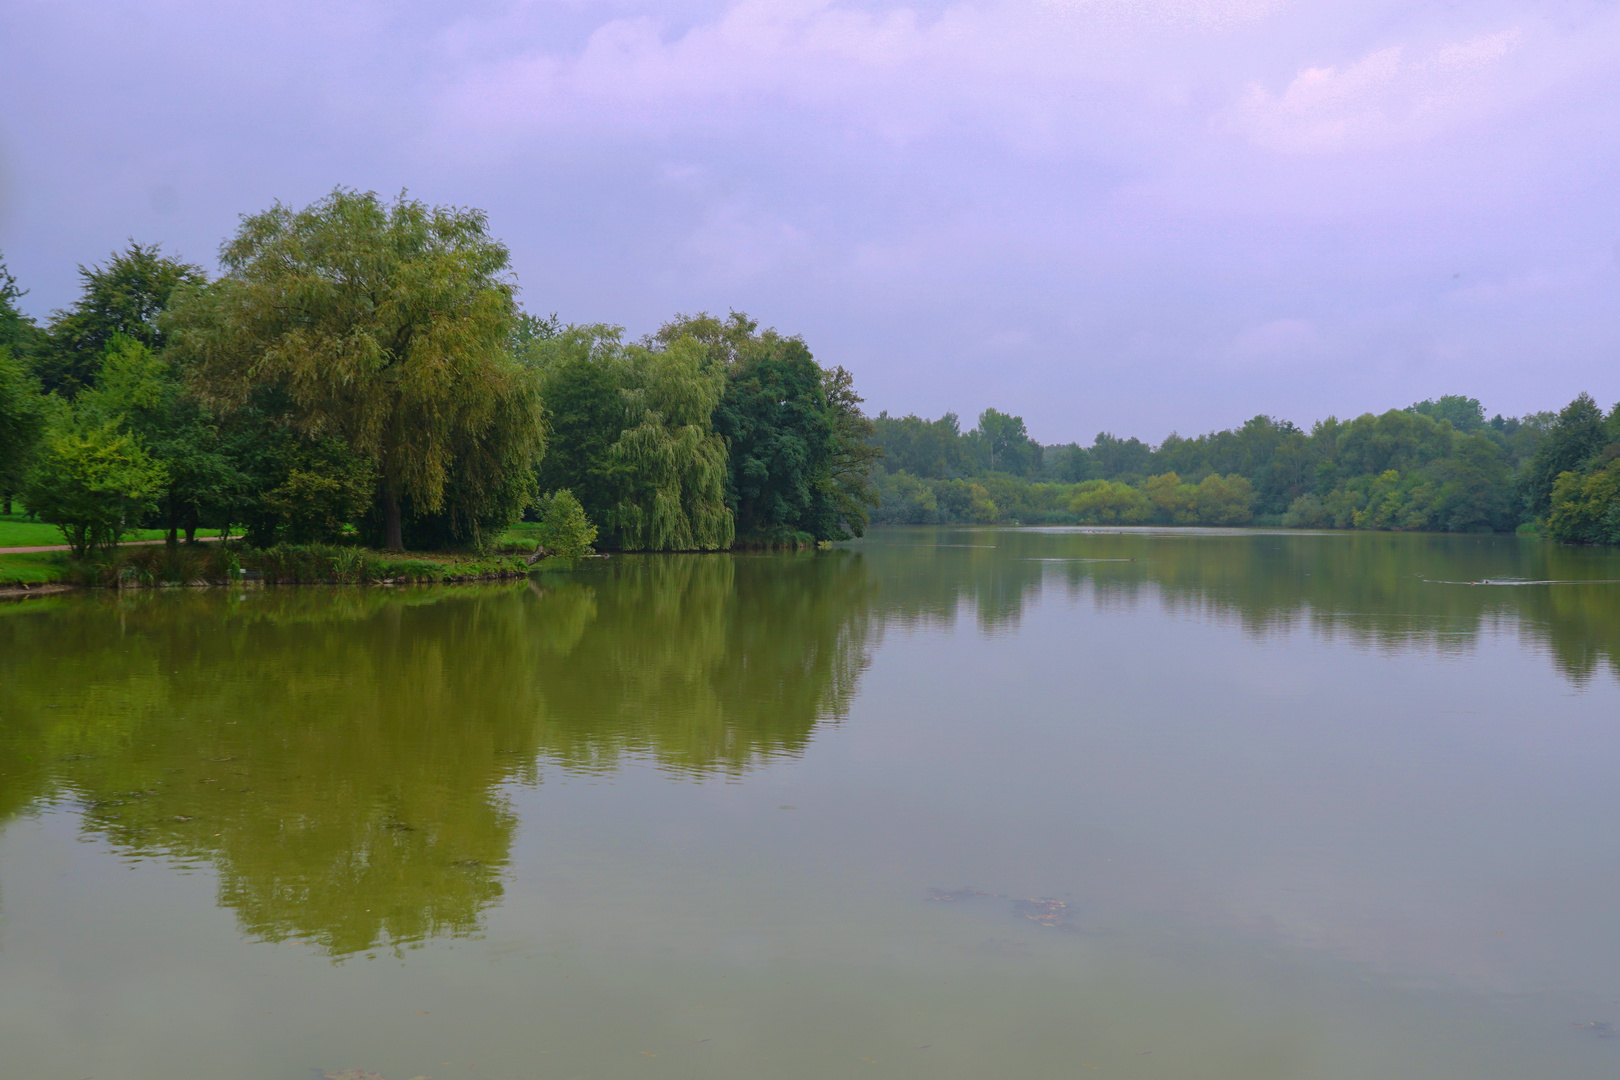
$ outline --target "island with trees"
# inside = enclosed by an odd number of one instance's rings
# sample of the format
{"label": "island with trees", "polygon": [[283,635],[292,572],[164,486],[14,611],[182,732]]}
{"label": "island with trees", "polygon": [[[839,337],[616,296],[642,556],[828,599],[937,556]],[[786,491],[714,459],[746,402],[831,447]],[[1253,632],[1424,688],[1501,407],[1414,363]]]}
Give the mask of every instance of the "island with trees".
{"label": "island with trees", "polygon": [[[1101,432],[1090,445],[1040,445],[1018,417],[988,408],[965,433],[957,417],[865,416],[849,371],[817,363],[804,339],[765,329],[741,313],[681,315],[636,341],[615,325],[567,325],[521,308],[506,247],[491,235],[483,212],[339,188],[310,206],[249,214],[221,249],[218,276],[134,240],[102,264],[80,268],[81,297],[40,324],[20,308],[25,292],[0,262],[0,502],[8,523],[23,515],[58,529],[79,579],[105,582],[240,573],[251,562],[269,580],[441,580],[519,572],[533,558],[611,551],[720,551],[740,547],[807,547],[862,535],[869,523],[1155,524],[1482,532],[1528,530],[1565,543],[1620,544],[1620,405],[1606,413],[1585,393],[1559,412],[1487,419],[1479,401],[1458,394],[1307,429],[1260,415],[1233,429],[1150,444]],[[175,551],[204,532],[240,538],[177,568]],[[139,530],[156,530],[168,551],[137,554],[119,544]],[[511,557],[514,535],[535,548],[530,560]]]}

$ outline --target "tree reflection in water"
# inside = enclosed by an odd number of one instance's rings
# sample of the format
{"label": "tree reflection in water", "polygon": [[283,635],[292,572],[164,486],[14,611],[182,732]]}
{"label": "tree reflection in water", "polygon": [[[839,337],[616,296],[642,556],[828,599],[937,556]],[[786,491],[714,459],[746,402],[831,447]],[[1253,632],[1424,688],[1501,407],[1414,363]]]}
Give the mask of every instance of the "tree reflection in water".
{"label": "tree reflection in water", "polygon": [[[955,530],[891,530],[853,552],[789,555],[629,556],[518,584],[469,589],[278,589],[85,595],[0,609],[0,817],[58,800],[80,805],[84,829],[125,853],[211,866],[245,933],[265,940],[308,939],[335,957],[475,932],[498,897],[517,822],[504,794],[510,784],[541,782],[546,768],[605,773],[634,758],[683,776],[735,775],[806,747],[819,723],[844,717],[883,627],[950,625],[969,613],[983,633],[1012,633],[1036,600],[1118,609],[1157,604],[1163,612],[1238,622],[1256,637],[1304,629],[1386,649],[1466,650],[1498,624],[1536,642],[1573,682],[1620,669],[1620,556],[1501,537]],[[1477,585],[1512,579],[1590,584]]]}
{"label": "tree reflection in water", "polygon": [[858,556],[825,558],[638,557],[614,560],[595,575],[544,575],[528,586],[449,590],[284,589],[94,596],[38,608],[11,608],[0,622],[0,682],[9,687],[3,732],[9,766],[0,777],[0,813],[55,798],[82,804],[84,827],[126,853],[212,864],[223,904],[235,910],[245,932],[267,940],[307,938],[335,956],[477,931],[482,911],[497,898],[516,823],[501,791],[506,782],[534,780],[546,760],[577,770],[609,770],[630,753],[683,773],[739,772],[763,758],[800,751],[818,719],[843,715],[866,656],[867,599]]}

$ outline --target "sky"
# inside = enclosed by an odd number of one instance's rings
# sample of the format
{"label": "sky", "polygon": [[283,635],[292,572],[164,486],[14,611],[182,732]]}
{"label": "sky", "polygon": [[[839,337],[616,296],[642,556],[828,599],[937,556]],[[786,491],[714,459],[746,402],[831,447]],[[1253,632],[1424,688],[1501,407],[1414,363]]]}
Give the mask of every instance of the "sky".
{"label": "sky", "polygon": [[464,0],[458,3],[5,0],[0,20],[0,248],[40,319],[78,296],[78,271],[134,238],[209,268],[242,214],[315,201],[338,185],[481,209],[509,249],[525,307],[573,322],[614,322],[639,337],[677,313],[738,311],[807,341],[820,362],[851,369],[872,413],[960,414],[965,429],[986,406],[1021,415],[1041,442],[1089,442],[1102,429],[1152,441],[1233,426],[1260,412],[1307,425],[1461,392],[1508,416],[1560,407],[1584,389],[1606,406],[1620,398],[1620,1],[980,0],[894,4],[871,0]]}

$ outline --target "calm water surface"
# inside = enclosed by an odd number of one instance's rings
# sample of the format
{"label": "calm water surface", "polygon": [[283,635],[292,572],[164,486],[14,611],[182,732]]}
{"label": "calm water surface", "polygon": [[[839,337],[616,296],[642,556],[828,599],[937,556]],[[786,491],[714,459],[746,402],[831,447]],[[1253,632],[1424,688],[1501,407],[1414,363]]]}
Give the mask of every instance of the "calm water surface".
{"label": "calm water surface", "polygon": [[255,589],[84,596],[0,606],[0,1074],[18,1077],[291,1080],[338,1076],[532,1078],[1128,1077],[1133,1078],[1614,1078],[1620,1068],[1620,557],[1501,537],[894,528],[830,554],[610,558],[513,586],[450,590]]}

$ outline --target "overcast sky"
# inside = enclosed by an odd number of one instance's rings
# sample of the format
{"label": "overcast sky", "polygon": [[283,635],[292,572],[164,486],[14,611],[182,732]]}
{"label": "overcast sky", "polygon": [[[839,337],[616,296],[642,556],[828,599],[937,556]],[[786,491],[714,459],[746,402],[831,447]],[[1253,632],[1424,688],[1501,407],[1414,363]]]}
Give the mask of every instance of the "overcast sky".
{"label": "overcast sky", "polygon": [[76,298],[76,264],[101,262],[130,236],[214,269],[216,250],[242,213],[315,200],[338,184],[487,209],[494,233],[510,245],[525,306],[575,322],[614,321],[639,336],[676,312],[740,310],[808,341],[820,361],[852,368],[871,411],[962,414],[965,428],[986,405],[1021,414],[1041,441],[1089,441],[1102,428],[1155,440],[1232,425],[1259,411],[1305,423],[1462,391],[1507,414],[1559,407],[1585,388],[1607,405],[1620,398],[1620,4],[1613,0],[1423,2],[1272,0],[975,0],[898,5],[871,0],[551,0],[414,3],[6,0],[0,12],[0,247],[37,317]]}

